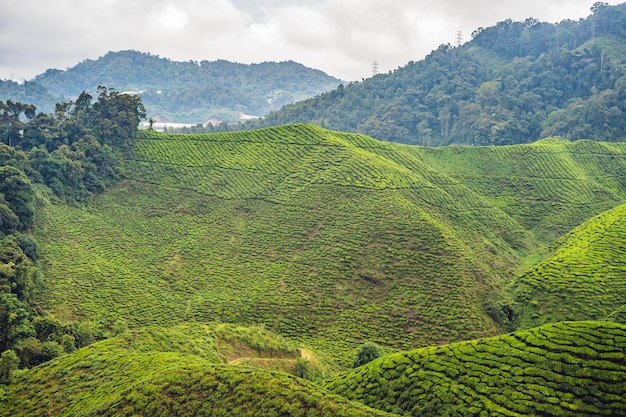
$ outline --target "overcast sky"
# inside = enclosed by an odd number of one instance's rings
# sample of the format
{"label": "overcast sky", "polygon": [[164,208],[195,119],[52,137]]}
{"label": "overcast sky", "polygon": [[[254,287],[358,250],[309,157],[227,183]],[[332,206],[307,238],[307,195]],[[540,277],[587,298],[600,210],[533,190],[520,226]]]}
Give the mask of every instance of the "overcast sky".
{"label": "overcast sky", "polygon": [[[370,76],[373,61],[377,61],[379,72],[386,72],[420,59],[443,43],[456,43],[457,32],[461,31],[465,42],[476,28],[491,26],[506,19],[521,20],[531,17],[552,23],[567,19],[577,19],[588,16],[594,0],[278,0],[0,0],[0,79],[28,80],[50,68],[67,69],[86,59],[96,59],[109,51],[132,49],[180,61],[194,61],[223,59],[244,63],[293,60],[347,81],[358,80]],[[614,0],[607,3],[618,4],[624,0]]]}

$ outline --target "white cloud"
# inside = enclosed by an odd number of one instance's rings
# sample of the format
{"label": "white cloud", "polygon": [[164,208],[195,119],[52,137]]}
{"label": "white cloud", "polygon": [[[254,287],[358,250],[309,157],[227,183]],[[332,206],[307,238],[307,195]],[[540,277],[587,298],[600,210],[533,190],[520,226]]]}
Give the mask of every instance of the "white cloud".
{"label": "white cloud", "polygon": [[189,21],[189,17],[185,11],[180,9],[173,5],[169,4],[155,11],[153,18],[157,25],[163,28],[170,33],[180,33]]}

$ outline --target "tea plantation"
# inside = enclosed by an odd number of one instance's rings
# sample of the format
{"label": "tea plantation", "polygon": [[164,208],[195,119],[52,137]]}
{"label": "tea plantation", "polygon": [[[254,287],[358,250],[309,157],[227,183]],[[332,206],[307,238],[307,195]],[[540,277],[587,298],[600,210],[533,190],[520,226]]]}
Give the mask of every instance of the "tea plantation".
{"label": "tea plantation", "polygon": [[474,415],[505,416],[611,416],[626,415],[626,326],[621,324],[593,322],[564,322],[496,337],[416,350],[386,356],[345,374],[341,374],[326,382],[326,387],[350,399],[357,400],[375,408],[403,415],[422,416],[459,416]]}
{"label": "tea plantation", "polygon": [[105,341],[99,342],[31,369],[17,372],[11,385],[0,388],[1,416],[49,415],[54,416],[228,416],[383,416],[387,415],[436,416],[478,415],[485,416],[626,416],[626,325],[597,322],[564,322],[499,336],[387,355],[349,372],[338,374],[326,380],[312,382],[290,375],[228,360],[225,353],[244,352],[269,361],[298,356],[303,353],[295,343],[260,329],[220,324],[207,325],[187,323],[168,329],[156,326],[130,331]]}
{"label": "tea plantation", "polygon": [[0,415],[5,416],[131,416],[216,416],[220,415],[255,416],[287,415],[316,416],[382,416],[386,414],[346,400],[312,383],[281,372],[276,372],[243,365],[227,365],[219,349],[246,347],[258,357],[280,357],[298,355],[292,344],[279,337],[260,330],[220,325],[212,327],[195,324],[185,324],[172,329],[154,328],[140,329],[87,347],[16,375],[14,382],[4,391],[0,385],[0,396],[3,400]]}
{"label": "tea plantation", "polygon": [[518,297],[524,308],[521,326],[528,327],[559,320],[581,320],[590,319],[626,322],[626,222],[626,206],[624,204],[594,217],[556,241],[553,253],[549,258],[534,266],[520,278],[517,285]]}
{"label": "tea plantation", "polygon": [[[129,329],[117,337],[93,344],[34,368],[15,372],[13,384],[0,389],[1,415],[351,415],[626,415],[626,328],[623,262],[626,186],[626,144],[546,139],[526,146],[425,148],[381,142],[368,137],[301,124],[245,132],[193,135],[141,131],[124,161],[125,179],[82,206],[42,200],[33,231],[46,279],[38,303],[64,323],[89,320],[96,329]],[[352,363],[358,347],[365,342],[379,343],[389,355],[351,371],[337,374]]]}
{"label": "tea plantation", "polygon": [[95,199],[90,207],[74,207],[62,204],[47,205],[36,224],[35,236],[41,245],[49,290],[44,301],[62,320],[95,319],[107,327],[117,322],[127,326],[172,325],[190,320],[209,322],[216,320],[262,326],[314,346],[349,365],[357,345],[369,340],[393,349],[405,349],[499,334],[515,326],[513,295],[506,292],[520,272],[537,261],[543,249],[557,237],[591,217],[618,205],[626,196],[626,145],[546,140],[530,145],[476,148],[466,147],[426,148],[384,143],[362,135],[334,132],[309,125],[290,125],[247,132],[198,135],[179,135],[142,131],[127,161],[125,181]]}

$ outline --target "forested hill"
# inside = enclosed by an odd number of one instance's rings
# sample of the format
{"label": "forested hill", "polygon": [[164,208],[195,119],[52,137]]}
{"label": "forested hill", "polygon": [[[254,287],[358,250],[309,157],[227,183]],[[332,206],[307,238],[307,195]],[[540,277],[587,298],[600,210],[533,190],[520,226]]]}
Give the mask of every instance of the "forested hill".
{"label": "forested hill", "polygon": [[106,85],[120,91],[140,92],[148,116],[158,120],[189,123],[203,123],[210,119],[237,121],[241,113],[261,116],[284,105],[308,98],[337,87],[341,81],[322,72],[291,61],[278,63],[270,62],[248,65],[224,61],[179,62],[149,54],[130,50],[109,53],[95,60],[86,60],[67,70],[50,69],[21,86],[9,81],[0,82],[0,100],[20,101],[36,105],[39,111],[51,112],[56,102],[77,97],[83,91],[94,93],[99,85]]}
{"label": "forested hill", "polygon": [[291,105],[269,115],[261,121],[254,122],[254,126],[268,126],[296,122],[315,123],[331,129],[364,133],[382,140],[428,145],[464,144],[471,145],[527,143],[547,136],[561,136],[572,140],[587,139],[613,141],[626,140],[626,4],[612,6],[599,2],[591,8],[592,13],[588,18],[577,21],[566,20],[556,24],[543,23],[531,18],[522,22],[504,21],[485,29],[479,28],[472,35],[472,40],[461,46],[442,45],[421,61],[409,63],[391,73],[377,75],[364,81],[343,86],[309,100]]}

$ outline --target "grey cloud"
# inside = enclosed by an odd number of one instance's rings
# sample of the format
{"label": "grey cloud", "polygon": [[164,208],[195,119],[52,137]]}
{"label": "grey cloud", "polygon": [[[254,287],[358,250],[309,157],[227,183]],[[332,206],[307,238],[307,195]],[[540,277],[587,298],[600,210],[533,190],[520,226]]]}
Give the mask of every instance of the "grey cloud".
{"label": "grey cloud", "polygon": [[133,49],[153,53],[176,60],[224,59],[243,62],[294,60],[347,80],[358,79],[368,75],[371,61],[378,60],[381,71],[393,69],[411,60],[418,60],[442,43],[452,43],[458,30],[463,31],[467,40],[471,32],[480,26],[487,27],[507,18],[519,20],[531,17],[554,22],[569,18],[577,19],[589,15],[589,9],[595,0],[530,0],[523,2],[516,0],[430,0],[173,0],[0,0],[0,78],[28,79],[48,68],[66,68],[88,58],[94,59],[110,50]]}

